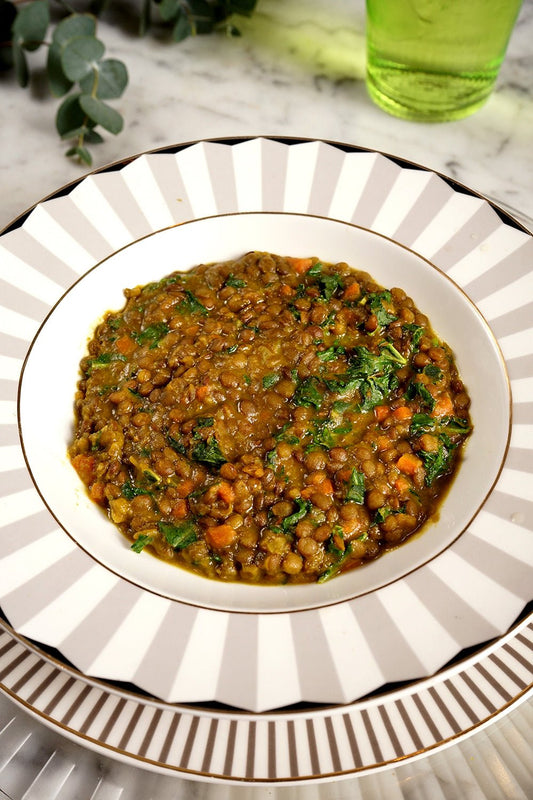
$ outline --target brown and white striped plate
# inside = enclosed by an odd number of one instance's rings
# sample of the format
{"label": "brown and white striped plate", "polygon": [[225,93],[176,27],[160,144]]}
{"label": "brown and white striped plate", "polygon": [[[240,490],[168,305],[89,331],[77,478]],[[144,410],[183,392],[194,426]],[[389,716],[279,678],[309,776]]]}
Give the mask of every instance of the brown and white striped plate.
{"label": "brown and white striped plate", "polygon": [[[12,628],[6,628],[0,674],[7,690],[43,717],[86,741],[167,768],[242,780],[294,780],[368,768],[433,747],[478,725],[522,697],[530,679],[527,620],[515,631],[508,631],[533,594],[533,423],[532,236],[507,214],[466,188],[421,167],[375,152],[324,141],[256,139],[195,142],[143,155],[92,174],[40,203],[0,237],[0,473],[0,605]],[[513,396],[511,440],[499,478],[480,512],[453,545],[400,580],[353,598],[292,613],[235,613],[154,593],[94,560],[58,523],[32,482],[20,442],[17,398],[24,361],[44,319],[72,285],[103,260],[144,237],[189,221],[252,212],[298,214],[348,223],[388,238],[439,267],[467,294],[488,321],[505,358]],[[489,641],[494,643],[467,661],[434,674],[464,649]],[[255,712],[250,714],[168,705],[212,701]],[[354,704],[328,709],[265,713],[297,703]],[[74,668],[51,661],[27,639],[55,648]],[[384,685],[423,679],[367,701],[356,700]],[[130,683],[160,701],[97,682],[93,678]]]}

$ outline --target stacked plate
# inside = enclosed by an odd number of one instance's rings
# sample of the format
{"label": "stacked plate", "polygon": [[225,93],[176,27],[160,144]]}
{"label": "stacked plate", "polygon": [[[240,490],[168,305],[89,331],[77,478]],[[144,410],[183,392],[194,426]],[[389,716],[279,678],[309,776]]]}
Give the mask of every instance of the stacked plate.
{"label": "stacked plate", "polygon": [[[427,169],[375,152],[327,142],[255,138],[242,140],[202,141],[143,155],[92,174],[37,205],[1,235],[0,410],[2,416],[0,546],[0,682],[7,693],[49,725],[85,745],[155,770],[226,781],[277,783],[325,780],[385,766],[439,747],[482,726],[524,700],[531,684],[533,628],[525,609],[533,594],[533,439],[531,306],[533,239],[523,227],[484,198]],[[367,567],[318,587],[223,587],[135,553],[86,498],[66,457],[77,365],[93,323],[116,302],[117,290],[202,262],[235,257],[251,249],[340,260],[406,287],[456,352],[465,383],[472,381],[474,433],[458,478],[442,508],[440,525]],[[465,328],[462,307],[475,322]]]}

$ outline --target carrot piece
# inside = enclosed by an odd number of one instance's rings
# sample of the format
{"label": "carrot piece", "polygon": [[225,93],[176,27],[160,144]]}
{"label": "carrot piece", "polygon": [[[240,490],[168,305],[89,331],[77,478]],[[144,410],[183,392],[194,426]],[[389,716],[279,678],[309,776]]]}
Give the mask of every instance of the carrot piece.
{"label": "carrot piece", "polygon": [[173,506],[171,510],[171,515],[176,519],[183,519],[187,516],[188,512],[188,502],[184,499],[179,499]]}
{"label": "carrot piece", "polygon": [[196,397],[200,402],[204,402],[207,398],[209,390],[209,385],[205,384],[207,385],[202,385],[197,388],[196,391]]}
{"label": "carrot piece", "polygon": [[313,260],[310,258],[303,258],[289,257],[285,260],[287,260],[298,274],[302,274],[306,272],[310,269],[313,264]]}
{"label": "carrot piece", "polygon": [[230,483],[226,482],[221,482],[217,487],[217,494],[220,499],[227,505],[231,505],[234,501],[235,495],[233,487]]}
{"label": "carrot piece", "polygon": [[286,297],[290,297],[294,295],[295,293],[295,289],[293,289],[290,285],[286,284],[282,284],[279,289],[280,293],[281,294]]}
{"label": "carrot piece", "polygon": [[95,478],[95,460],[94,456],[82,453],[81,453],[72,458],[72,464],[83,482],[87,485],[92,484]]}
{"label": "carrot piece", "polygon": [[405,421],[412,418],[412,410],[407,406],[400,406],[391,413],[395,420],[400,421]]}
{"label": "carrot piece", "polygon": [[100,504],[104,502],[105,498],[105,484],[99,481],[95,481],[91,486],[89,492],[91,499]]}
{"label": "carrot piece", "polygon": [[361,290],[359,283],[354,282],[348,286],[343,292],[342,299],[347,300],[353,300],[360,296]]}
{"label": "carrot piece", "polygon": [[381,422],[389,415],[390,411],[389,406],[385,405],[379,405],[374,407],[374,412],[377,422]]}
{"label": "carrot piece", "polygon": [[422,465],[422,461],[418,457],[413,454],[409,453],[403,453],[400,457],[396,463],[396,465],[400,471],[408,475],[413,475]]}
{"label": "carrot piece", "polygon": [[205,536],[211,546],[215,548],[223,548],[229,546],[234,540],[236,536],[236,530],[228,524],[219,525],[207,528]]}
{"label": "carrot piece", "polygon": [[334,489],[332,482],[328,477],[318,484],[316,488],[323,494],[328,495],[333,495]]}
{"label": "carrot piece", "polygon": [[182,498],[186,498],[194,489],[194,483],[191,479],[185,478],[177,485],[176,489],[179,497]]}
{"label": "carrot piece", "polygon": [[345,549],[345,543],[343,537],[337,533],[335,533],[332,538],[333,538],[333,543],[338,550],[344,551]]}
{"label": "carrot piece", "polygon": [[336,473],[336,478],[337,478],[341,481],[345,481],[345,482],[349,481],[352,473],[352,469],[351,467],[347,467],[340,470]]}
{"label": "carrot piece", "polygon": [[434,408],[432,412],[432,417],[438,417],[449,416],[453,415],[454,410],[454,406],[449,394],[445,393],[440,396],[436,403]]}
{"label": "carrot piece", "polygon": [[137,345],[133,339],[128,335],[123,335],[116,340],[116,347],[120,354],[125,355],[130,355],[137,347]]}
{"label": "carrot piece", "polygon": [[402,495],[408,492],[411,487],[411,483],[408,478],[404,475],[400,475],[394,482],[394,487],[399,494]]}
{"label": "carrot piece", "polygon": [[309,499],[316,491],[316,486],[312,485],[304,488],[301,492],[301,497],[305,499]]}

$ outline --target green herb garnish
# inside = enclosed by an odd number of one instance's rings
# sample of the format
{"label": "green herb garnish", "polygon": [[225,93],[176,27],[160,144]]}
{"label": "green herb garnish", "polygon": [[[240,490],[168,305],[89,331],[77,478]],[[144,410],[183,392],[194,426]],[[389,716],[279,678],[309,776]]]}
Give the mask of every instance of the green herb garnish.
{"label": "green herb garnish", "polygon": [[316,355],[321,361],[326,362],[335,360],[345,353],[345,348],[341,345],[332,345],[326,349],[321,351],[317,351]]}
{"label": "green herb garnish", "polygon": [[354,468],[353,468],[349,479],[345,498],[346,502],[353,502],[361,505],[364,503],[365,495],[365,477],[363,473],[358,471]]}
{"label": "green herb garnish", "polygon": [[433,364],[429,364],[424,367],[423,373],[430,378],[433,383],[435,383],[441,379],[443,374],[441,369],[437,366]]}
{"label": "green herb garnish", "polygon": [[196,541],[198,537],[195,523],[191,519],[177,525],[164,522],[159,522],[158,527],[160,531],[164,536],[167,542],[176,550],[181,550]]}
{"label": "green herb garnish", "polygon": [[377,321],[380,326],[385,326],[397,319],[397,316],[383,304],[392,305],[392,296],[390,291],[386,290],[378,293],[372,293],[367,296],[370,308],[373,313],[376,317]]}
{"label": "green herb garnish", "polygon": [[436,419],[424,413],[415,413],[412,418],[410,428],[410,436],[417,437],[425,433],[429,433],[437,435],[444,433],[449,436],[457,435],[466,436],[471,430],[468,420],[454,416],[441,417]]}
{"label": "green herb garnish", "polygon": [[235,288],[245,288],[247,285],[246,281],[236,278],[231,272],[226,279],[224,285]]}
{"label": "green herb garnish", "polygon": [[421,400],[422,404],[428,407],[431,412],[434,409],[436,402],[434,398],[425,385],[418,381],[411,381],[407,387],[405,395],[408,400],[413,400],[418,397]]}
{"label": "green herb garnish", "polygon": [[443,476],[449,471],[453,457],[453,453],[455,446],[450,443],[449,440],[445,443],[442,439],[436,452],[427,452],[420,449],[419,454],[423,461],[425,469],[425,484],[430,487],[436,479]]}
{"label": "green herb garnish", "polygon": [[132,482],[127,480],[121,487],[121,492],[122,496],[128,500],[131,500],[135,497],[141,495],[149,495],[150,493],[147,489],[140,487]]}
{"label": "green herb garnish", "polygon": [[325,571],[318,576],[317,581],[319,583],[324,583],[338,573],[341,568],[350,556],[352,551],[351,545],[348,541],[344,550],[340,550],[337,548],[335,553],[336,559]]}
{"label": "green herb garnish", "polygon": [[153,542],[153,536],[146,534],[141,534],[134,542],[131,546],[131,550],[137,553],[139,553],[147,546]]}
{"label": "green herb garnish", "polygon": [[292,402],[296,405],[307,407],[314,407],[319,410],[323,400],[323,396],[319,390],[320,381],[316,376],[312,376],[303,379],[298,382],[295,392],[292,398]]}
{"label": "green herb garnish", "polygon": [[190,290],[186,289],[185,292],[185,299],[176,304],[176,309],[179,313],[186,314],[190,314],[199,313],[205,316],[208,312],[207,308],[200,302]]}
{"label": "green herb garnish", "polygon": [[281,523],[282,530],[286,533],[290,532],[302,518],[306,516],[310,509],[311,505],[309,500],[305,500],[299,497],[294,501],[298,509],[283,519]]}
{"label": "green herb garnish", "polygon": [[265,375],[262,379],[263,388],[268,389],[277,384],[280,380],[280,376],[275,373]]}
{"label": "green herb garnish", "polygon": [[227,462],[227,460],[222,453],[217,440],[215,436],[210,436],[207,440],[199,439],[196,441],[192,449],[191,458],[197,462],[218,467]]}
{"label": "green herb garnish", "polygon": [[155,348],[160,340],[169,333],[169,327],[163,322],[151,325],[139,332],[132,333],[132,337],[139,346],[149,344],[151,349]]}

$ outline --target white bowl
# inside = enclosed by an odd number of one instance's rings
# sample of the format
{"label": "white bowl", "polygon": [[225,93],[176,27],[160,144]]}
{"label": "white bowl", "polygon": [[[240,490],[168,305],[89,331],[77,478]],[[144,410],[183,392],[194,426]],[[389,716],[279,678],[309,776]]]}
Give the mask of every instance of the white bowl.
{"label": "white bowl", "polygon": [[[378,234],[344,222],[298,214],[244,213],[196,220],[160,231],[125,247],[91,269],[64,294],[40,328],[25,361],[20,388],[19,416],[24,454],[37,490],[60,525],[93,559],[132,582],[162,596],[207,608],[268,613],[326,606],[367,593],[396,580],[434,558],[460,536],[481,507],[498,477],[507,449],[510,429],[510,391],[505,365],[497,343],[482,315],[459,287],[433,265],[406,248]],[[175,270],[187,270],[197,264],[236,258],[253,249],[295,256],[316,256],[327,262],[345,261],[354,268],[369,272],[381,286],[403,288],[429,320],[437,334],[451,346],[472,401],[471,414],[474,428],[466,446],[464,458],[441,507],[438,519],[425,525],[422,532],[379,559],[321,585],[257,586],[208,580],[145,553],[133,553],[127,540],[88,497],[66,454],[73,430],[73,399],[78,377],[79,364],[96,323],[107,310],[119,310],[124,304],[123,288],[155,281]]]}

